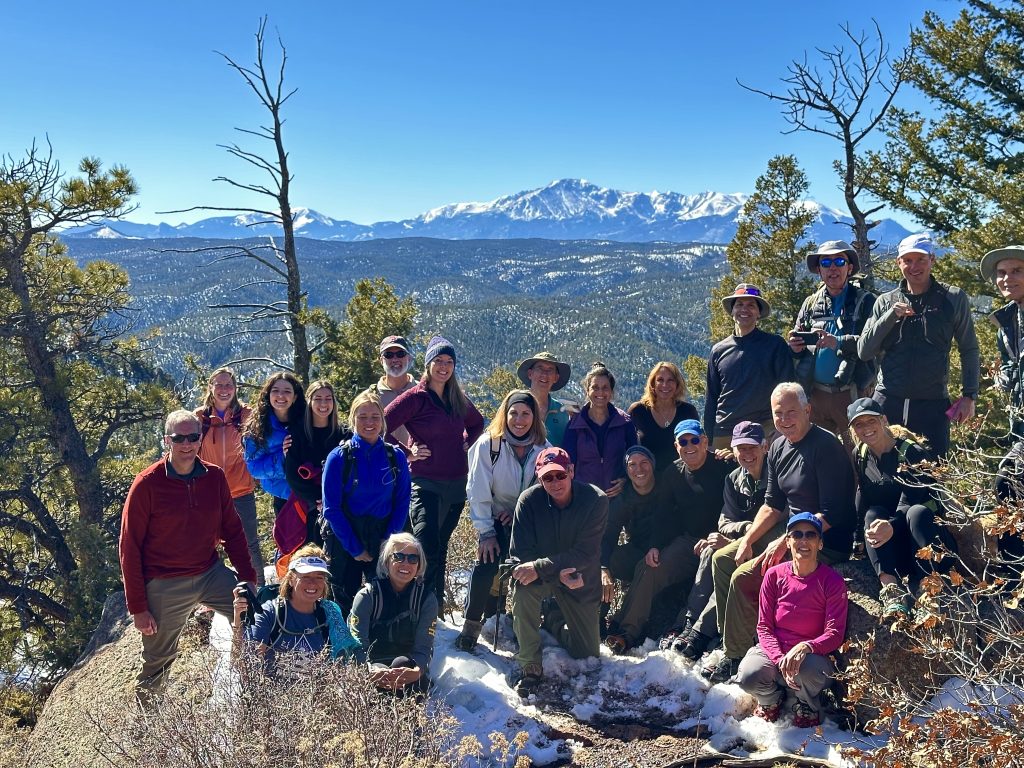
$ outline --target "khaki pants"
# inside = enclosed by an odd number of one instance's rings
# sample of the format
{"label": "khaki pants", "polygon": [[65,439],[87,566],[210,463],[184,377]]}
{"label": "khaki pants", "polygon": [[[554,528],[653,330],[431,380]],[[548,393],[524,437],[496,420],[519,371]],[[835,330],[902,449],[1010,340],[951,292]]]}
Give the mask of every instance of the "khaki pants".
{"label": "khaki pants", "polygon": [[[771,706],[781,701],[786,694],[788,687],[777,665],[773,663],[759,646],[754,646],[744,656],[738,669],[737,682],[742,689],[755,697],[761,706]],[[819,698],[821,691],[830,684],[836,673],[835,666],[827,656],[811,653],[805,657],[795,678],[798,687],[795,692],[797,699],[821,715],[821,704]]]}
{"label": "khaki pants", "polygon": [[566,649],[573,658],[583,658],[600,655],[600,637],[599,624],[600,600],[599,595],[590,601],[577,601],[567,589],[537,580],[526,586],[517,583],[513,583],[512,600],[513,628],[519,643],[518,663],[524,667],[528,664],[542,664],[540,628],[541,624],[541,606],[545,598],[555,597],[564,620],[559,617],[557,621],[544,623],[560,645]]}
{"label": "khaki pants", "polygon": [[812,423],[830,431],[840,438],[847,451],[852,457],[854,452],[854,445],[848,424],[847,411],[848,406],[857,398],[857,391],[855,387],[837,392],[831,392],[812,386],[810,393],[810,403],[812,407],[811,418]]}
{"label": "khaki pants", "polygon": [[637,563],[631,584],[623,599],[622,605],[615,619],[623,633],[632,645],[643,637],[644,627],[648,621],[655,596],[663,590],[677,584],[684,584],[687,594],[693,583],[700,559],[692,552],[698,540],[691,536],[685,535],[676,538],[660,552],[659,566],[655,568],[649,567],[643,559]]}
{"label": "khaki pants", "polygon": [[177,656],[180,635],[190,615],[200,602],[229,618],[233,618],[233,590],[238,581],[238,575],[219,560],[203,573],[193,576],[150,580],[145,584],[149,610],[156,622],[157,632],[153,635],[143,635],[143,664],[136,687],[138,691],[158,692],[165,684],[171,664]]}

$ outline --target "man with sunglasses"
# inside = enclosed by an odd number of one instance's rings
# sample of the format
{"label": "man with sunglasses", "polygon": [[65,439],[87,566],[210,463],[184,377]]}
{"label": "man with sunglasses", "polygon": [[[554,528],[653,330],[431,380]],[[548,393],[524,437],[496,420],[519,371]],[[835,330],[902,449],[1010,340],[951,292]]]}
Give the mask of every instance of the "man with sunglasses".
{"label": "man with sunglasses", "polygon": [[510,675],[509,682],[520,696],[528,697],[543,680],[541,641],[542,603],[553,597],[557,602],[557,610],[548,610],[543,625],[574,658],[598,657],[600,646],[599,617],[602,586],[600,575],[601,542],[608,516],[608,499],[598,487],[574,481],[574,468],[566,451],[560,448],[547,448],[539,454],[535,464],[538,483],[522,493],[516,505],[510,543],[510,562],[517,563],[512,571],[512,613],[514,630],[519,643],[518,666]]}
{"label": "man with sunglasses", "polygon": [[[904,426],[927,439],[932,454],[939,459],[948,451],[950,421],[962,422],[974,416],[980,377],[980,357],[969,298],[960,288],[938,282],[931,274],[936,259],[934,243],[927,234],[910,235],[899,243],[896,262],[903,276],[897,288],[880,296],[858,342],[858,353],[863,360],[879,359],[878,383],[873,397],[883,408],[890,423]],[[948,387],[950,354],[954,337],[959,351],[962,384],[960,398],[950,406]]]}
{"label": "man with sunglasses", "polygon": [[[809,393],[812,410],[812,421],[839,436],[852,456],[854,445],[847,425],[846,409],[854,400],[870,394],[875,382],[875,367],[872,362],[860,360],[857,353],[857,342],[875,304],[876,296],[850,280],[859,268],[857,252],[845,240],[826,241],[806,258],[808,270],[820,276],[822,282],[818,289],[803,301],[788,341],[797,363],[798,379]],[[809,344],[808,333],[817,335],[817,339]]]}
{"label": "man with sunglasses", "polygon": [[[247,542],[223,470],[197,458],[202,426],[192,411],[177,410],[166,418],[164,441],[168,454],[136,476],[126,498],[121,519],[119,553],[128,610],[143,639],[143,665],[135,688],[139,701],[145,706],[162,689],[177,653],[179,636],[190,614],[201,603],[232,619],[233,615],[233,589],[240,580],[254,584],[257,577],[250,560]],[[216,546],[221,541],[237,573],[221,562]]]}
{"label": "man with sunglasses", "polygon": [[[391,335],[382,340],[379,346],[380,360],[385,374],[370,389],[376,393],[384,409],[399,395],[415,386],[417,381],[408,372],[413,363],[413,357],[409,343],[403,336]],[[404,426],[400,426],[389,435],[404,445],[409,444],[409,434]]]}

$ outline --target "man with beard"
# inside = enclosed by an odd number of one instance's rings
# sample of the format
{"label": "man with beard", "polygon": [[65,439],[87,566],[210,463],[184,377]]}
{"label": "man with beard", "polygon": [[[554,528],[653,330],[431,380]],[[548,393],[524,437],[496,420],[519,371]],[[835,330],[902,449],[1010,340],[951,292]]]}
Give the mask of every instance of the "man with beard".
{"label": "man with beard", "polygon": [[[382,340],[379,347],[380,359],[385,375],[369,389],[376,393],[381,403],[381,407],[385,408],[399,395],[415,386],[416,382],[408,372],[412,365],[413,357],[409,343],[403,336],[391,335]],[[409,441],[409,433],[402,425],[389,435],[389,442],[397,441],[406,446]]]}

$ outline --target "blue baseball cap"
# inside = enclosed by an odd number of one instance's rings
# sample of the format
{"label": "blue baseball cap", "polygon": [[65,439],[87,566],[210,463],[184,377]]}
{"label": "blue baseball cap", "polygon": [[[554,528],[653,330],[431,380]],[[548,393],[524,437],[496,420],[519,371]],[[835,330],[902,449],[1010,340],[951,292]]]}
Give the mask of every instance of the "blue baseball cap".
{"label": "blue baseball cap", "polygon": [[679,422],[674,429],[674,437],[677,438],[684,434],[690,434],[700,436],[705,434],[699,421],[695,419],[687,419]]}
{"label": "blue baseball cap", "polygon": [[802,522],[812,524],[821,535],[823,527],[821,520],[814,514],[807,511],[803,511],[790,516],[786,528],[787,532],[796,525]]}

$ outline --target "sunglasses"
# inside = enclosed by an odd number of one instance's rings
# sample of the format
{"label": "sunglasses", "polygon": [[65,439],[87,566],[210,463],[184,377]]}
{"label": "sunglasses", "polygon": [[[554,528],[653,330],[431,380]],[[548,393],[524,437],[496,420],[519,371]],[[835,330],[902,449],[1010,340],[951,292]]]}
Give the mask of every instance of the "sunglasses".
{"label": "sunglasses", "polygon": [[701,441],[701,437],[699,436],[689,438],[681,437],[677,440],[677,444],[681,446],[692,445],[699,445]]}
{"label": "sunglasses", "polygon": [[392,560],[397,563],[407,562],[411,565],[418,565],[420,562],[420,555],[416,553],[393,552],[391,555]]}
{"label": "sunglasses", "polygon": [[199,442],[201,438],[201,433],[197,432],[197,433],[184,434],[172,433],[167,435],[174,444],[181,444],[185,442],[194,443]]}
{"label": "sunglasses", "polygon": [[839,267],[843,267],[847,265],[848,261],[845,257],[821,257],[819,260],[819,267],[828,268],[834,266]]}
{"label": "sunglasses", "polygon": [[399,359],[407,357],[407,352],[403,350],[388,350],[382,353],[382,357],[389,360],[397,358]]}
{"label": "sunglasses", "polygon": [[551,472],[541,477],[541,483],[550,483],[563,481],[568,478],[568,472]]}
{"label": "sunglasses", "polygon": [[787,533],[789,537],[795,540],[800,540],[805,539],[813,541],[819,538],[819,533],[815,530],[794,530]]}

